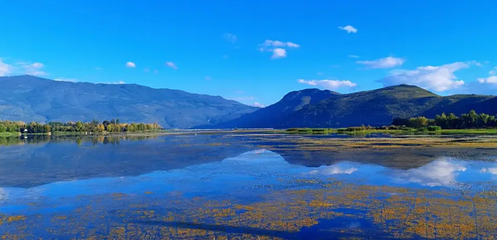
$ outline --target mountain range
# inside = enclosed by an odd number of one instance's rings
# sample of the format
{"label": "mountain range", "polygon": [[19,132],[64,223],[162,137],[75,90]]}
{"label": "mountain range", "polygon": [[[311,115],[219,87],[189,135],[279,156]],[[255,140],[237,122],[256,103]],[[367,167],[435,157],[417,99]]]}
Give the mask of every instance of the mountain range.
{"label": "mountain range", "polygon": [[217,96],[194,94],[178,90],[164,89],[154,89],[149,87],[133,84],[95,84],[91,83],[55,81],[23,74],[22,76],[0,77],[0,120],[12,120],[29,122],[33,121],[42,122],[59,121],[63,122],[76,121],[108,120],[117,118],[122,122],[136,122],[157,123],[166,128],[189,128],[200,125],[215,124],[228,121],[259,109]]}
{"label": "mountain range", "polygon": [[94,119],[101,120],[118,118],[122,122],[155,122],[166,128],[279,128],[302,127],[342,127],[366,125],[377,126],[390,125],[393,118],[403,117],[425,116],[431,118],[443,112],[459,114],[468,112],[473,109],[477,111],[493,115],[497,114],[497,96],[468,94],[462,95],[441,96],[418,87],[409,85],[397,85],[374,90],[343,94],[327,90],[307,89],[288,93],[279,102],[264,108],[256,108],[217,96],[203,95],[168,89],[156,89],[134,84],[103,84],[63,82],[24,75],[9,77],[0,77],[0,120],[13,120],[46,122],[55,121],[90,121]]}
{"label": "mountain range", "polygon": [[288,93],[278,102],[263,109],[258,110],[227,122],[213,125],[217,128],[279,128],[302,127],[328,127],[332,128],[364,125],[378,126],[391,125],[392,119],[398,117],[405,118],[417,116],[425,116],[431,118],[443,112],[459,114],[468,112],[472,109],[493,115],[497,114],[497,98],[494,96],[469,94],[465,95],[440,96],[416,86],[402,84],[374,90],[346,94],[342,94],[326,90],[308,89]]}

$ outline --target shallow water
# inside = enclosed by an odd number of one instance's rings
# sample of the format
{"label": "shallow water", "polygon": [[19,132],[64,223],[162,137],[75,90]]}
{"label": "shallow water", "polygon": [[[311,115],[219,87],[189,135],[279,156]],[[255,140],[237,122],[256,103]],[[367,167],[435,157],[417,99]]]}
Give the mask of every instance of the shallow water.
{"label": "shallow water", "polygon": [[164,136],[153,138],[76,138],[28,139],[9,146],[0,146],[0,235],[6,239],[169,239],[275,239],[328,239],[332,238],[385,239],[493,239],[497,232],[497,152],[462,149],[435,151],[428,149],[407,149],[389,152],[356,152],[300,151],[280,137],[277,142],[247,135],[221,135],[198,135]]}

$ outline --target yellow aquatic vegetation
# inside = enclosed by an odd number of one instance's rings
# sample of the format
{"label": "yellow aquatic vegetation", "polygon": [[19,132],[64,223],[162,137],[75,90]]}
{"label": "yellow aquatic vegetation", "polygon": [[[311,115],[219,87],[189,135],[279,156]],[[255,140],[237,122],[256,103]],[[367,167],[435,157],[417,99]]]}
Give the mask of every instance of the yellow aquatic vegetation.
{"label": "yellow aquatic vegetation", "polygon": [[[331,180],[326,182],[310,179],[292,181],[311,185],[315,188],[292,190],[265,190],[267,193],[260,196],[259,200],[241,204],[240,199],[230,198],[219,200],[211,200],[203,197],[189,198],[182,195],[166,195],[162,200],[145,196],[148,200],[138,204],[131,204],[123,207],[116,211],[110,211],[88,206],[79,209],[65,218],[54,216],[52,220],[53,224],[47,231],[54,236],[62,236],[67,233],[73,234],[79,238],[112,239],[174,239],[178,238],[191,239],[223,239],[228,237],[232,239],[284,239],[292,236],[307,227],[316,227],[325,229],[338,237],[346,233],[348,237],[367,237],[371,235],[408,239],[420,237],[430,239],[493,239],[497,234],[497,197],[483,192],[425,189],[417,189],[393,187],[346,184]],[[2,216],[3,223],[23,220],[24,228],[17,228],[8,234],[29,235],[32,228],[41,226],[42,219],[37,217],[11,216]],[[342,222],[365,222],[374,227],[350,227]],[[331,225],[321,225],[325,220],[336,221]],[[85,227],[96,222],[100,223],[90,230]],[[107,201],[120,201],[110,195]],[[325,185],[332,186],[331,188],[320,188]]]}

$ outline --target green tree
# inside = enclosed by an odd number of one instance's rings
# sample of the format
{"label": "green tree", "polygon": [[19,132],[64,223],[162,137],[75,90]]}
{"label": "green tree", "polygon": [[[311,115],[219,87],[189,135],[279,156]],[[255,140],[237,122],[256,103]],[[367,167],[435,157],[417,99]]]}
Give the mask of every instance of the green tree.
{"label": "green tree", "polygon": [[44,134],[45,133],[50,133],[51,132],[51,128],[49,124],[45,124],[43,127]]}
{"label": "green tree", "polygon": [[418,128],[420,128],[428,126],[428,119],[425,117],[419,116],[421,117],[414,117],[409,119],[409,127]]}
{"label": "green tree", "polygon": [[84,126],[82,122],[81,121],[77,121],[79,122],[76,122],[75,127],[74,125],[75,131],[79,132],[83,132],[84,130]]}
{"label": "green tree", "polygon": [[436,125],[444,129],[447,128],[449,128],[449,123],[447,117],[445,113],[440,114],[442,115],[436,115],[435,120],[435,125]]}

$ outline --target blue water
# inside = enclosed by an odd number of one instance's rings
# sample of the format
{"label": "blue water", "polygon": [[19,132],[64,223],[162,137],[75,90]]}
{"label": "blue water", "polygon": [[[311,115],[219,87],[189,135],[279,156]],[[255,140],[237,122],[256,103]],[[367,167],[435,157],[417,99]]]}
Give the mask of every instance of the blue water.
{"label": "blue water", "polygon": [[[378,213],[387,219],[383,209],[397,201],[408,203],[413,199],[422,195],[436,204],[449,199],[462,202],[467,196],[480,196],[485,199],[492,198],[497,185],[497,162],[493,161],[492,153],[483,159],[462,159],[452,156],[431,156],[431,160],[424,160],[414,167],[381,166],[350,155],[347,160],[339,160],[327,165],[318,164],[327,156],[333,158],[332,153],[320,152],[320,162],[313,163],[312,158],[302,165],[287,161],[278,151],[261,148],[245,138],[210,135],[200,136],[164,136],[150,139],[107,141],[65,139],[0,147],[0,216],[5,217],[0,229],[7,239],[18,237],[29,239],[42,238],[113,237],[119,239],[138,239],[148,236],[152,239],[161,239],[160,234],[167,232],[169,238],[188,239],[243,236],[245,232],[249,238],[268,237],[295,239],[346,237],[400,238],[400,233],[411,238],[433,238],[428,232],[421,234],[408,227],[407,219],[393,219],[392,227],[373,216]],[[8,222],[8,216],[25,216],[23,220]],[[467,234],[468,239],[479,236],[475,229]],[[225,209],[225,216],[213,209]],[[287,158],[292,155],[292,151],[285,151]],[[495,206],[483,206],[487,209],[495,210]],[[443,212],[430,212],[435,217]],[[491,218],[497,214],[485,212]],[[313,204],[317,202],[329,205],[323,206]],[[278,226],[270,224],[282,220]],[[125,235],[117,235],[124,228]]]}

